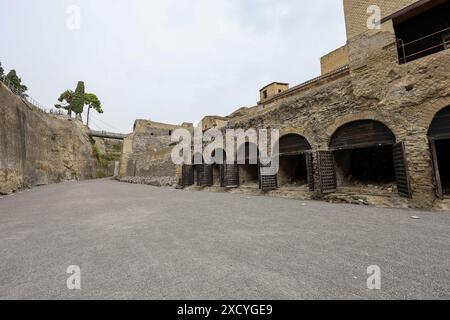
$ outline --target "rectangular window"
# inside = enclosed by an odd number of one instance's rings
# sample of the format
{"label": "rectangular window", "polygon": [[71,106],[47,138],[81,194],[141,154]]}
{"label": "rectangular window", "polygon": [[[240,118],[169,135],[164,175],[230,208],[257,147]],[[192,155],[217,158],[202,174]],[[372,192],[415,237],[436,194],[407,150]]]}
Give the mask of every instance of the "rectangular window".
{"label": "rectangular window", "polygon": [[450,48],[450,1],[434,1],[441,4],[429,8],[419,7],[393,19],[394,26],[398,44],[399,63],[403,64]]}

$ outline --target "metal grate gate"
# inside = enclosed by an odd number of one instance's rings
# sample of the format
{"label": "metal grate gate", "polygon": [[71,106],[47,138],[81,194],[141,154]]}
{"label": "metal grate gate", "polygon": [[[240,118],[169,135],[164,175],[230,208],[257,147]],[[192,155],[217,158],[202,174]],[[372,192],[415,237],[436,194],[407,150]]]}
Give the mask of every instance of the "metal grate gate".
{"label": "metal grate gate", "polygon": [[305,152],[306,164],[307,174],[307,178],[309,190],[310,192],[314,192],[315,188],[314,174],[313,155],[312,153],[308,152],[306,154]]}
{"label": "metal grate gate", "polygon": [[437,155],[436,145],[436,141],[432,139],[430,139],[430,149],[432,154],[432,158],[434,173],[436,188],[436,194],[438,198],[443,199],[443,191],[441,178],[439,169],[439,165]]}
{"label": "metal grate gate", "polygon": [[212,186],[213,184],[213,166],[211,165],[202,164],[204,165],[200,165],[201,168],[199,176],[199,185],[202,186]]}
{"label": "metal grate gate", "polygon": [[319,167],[320,183],[320,190],[322,194],[326,194],[336,192],[337,188],[336,171],[335,173],[334,154],[330,151],[318,151],[317,154]]}
{"label": "metal grate gate", "polygon": [[220,187],[225,187],[225,166],[226,165],[223,164],[219,165],[219,169],[220,173],[219,177],[220,181]]}
{"label": "metal grate gate", "polygon": [[204,173],[204,165],[196,165],[196,178],[195,176],[196,181],[196,185],[198,186],[202,186],[202,185],[204,178],[203,179]]}
{"label": "metal grate gate", "polygon": [[185,187],[192,186],[194,183],[194,166],[190,165],[184,165],[182,168],[182,186]]}
{"label": "metal grate gate", "polygon": [[411,198],[412,196],[409,179],[406,159],[404,142],[394,144],[393,149],[393,154],[396,177],[398,192],[401,196]]}
{"label": "metal grate gate", "polygon": [[277,179],[277,175],[263,175],[261,169],[265,167],[269,167],[272,165],[264,165],[260,163],[259,167],[260,189],[263,191],[268,191],[277,189],[278,185]]}
{"label": "metal grate gate", "polygon": [[236,164],[226,164],[222,167],[224,167],[224,183],[225,187],[229,187],[230,188],[234,187],[238,187],[240,183],[238,182],[240,181],[239,176],[239,166]]}

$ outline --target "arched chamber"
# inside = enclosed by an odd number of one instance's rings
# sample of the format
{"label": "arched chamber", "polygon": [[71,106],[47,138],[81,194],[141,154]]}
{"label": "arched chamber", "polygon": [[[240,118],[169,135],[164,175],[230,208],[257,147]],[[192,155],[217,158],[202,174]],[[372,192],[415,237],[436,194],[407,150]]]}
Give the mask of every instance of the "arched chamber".
{"label": "arched chamber", "polygon": [[228,185],[225,173],[226,169],[226,152],[222,149],[217,149],[212,152],[212,157],[214,160],[212,166],[212,178],[213,186],[218,187],[226,187]]}
{"label": "arched chamber", "polygon": [[277,177],[277,183],[280,188],[301,189],[312,191],[314,190],[314,174],[313,170],[311,146],[305,137],[297,134],[287,134],[289,135],[282,136],[279,141],[279,169]]}
{"label": "arched chamber", "polygon": [[430,147],[432,155],[435,179],[436,190],[437,196],[441,198],[446,195],[450,195],[450,105],[436,114],[431,124],[428,132],[428,136],[430,143]]}
{"label": "arched chamber", "polygon": [[398,192],[403,196],[410,197],[411,193],[408,176],[404,145],[403,143],[396,143],[396,138],[392,131],[383,123],[371,120],[360,120],[343,125],[333,135],[331,139],[328,152],[319,153],[318,157],[322,188],[325,192],[332,192],[337,190],[375,193]]}
{"label": "arched chamber", "polygon": [[239,169],[239,185],[244,187],[259,188],[260,177],[259,176],[259,164],[260,166],[259,157],[259,150],[255,144],[247,142],[238,148],[237,161]]}

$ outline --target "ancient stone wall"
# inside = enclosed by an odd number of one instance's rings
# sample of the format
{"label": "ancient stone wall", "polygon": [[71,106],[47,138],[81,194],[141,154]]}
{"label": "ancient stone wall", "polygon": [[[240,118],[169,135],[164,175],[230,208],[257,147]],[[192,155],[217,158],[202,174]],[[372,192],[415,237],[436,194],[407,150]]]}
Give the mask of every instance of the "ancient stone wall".
{"label": "ancient stone wall", "polygon": [[63,116],[49,115],[41,111],[14,94],[0,82],[0,194],[8,194],[29,187],[71,180],[94,178],[100,169],[93,151],[93,146],[86,127],[77,120],[70,120]]}
{"label": "ancient stone wall", "polygon": [[180,126],[166,125],[143,120],[139,120],[135,125],[134,132],[125,138],[120,168],[120,180],[125,182],[142,183],[154,185],[174,185],[178,183],[177,174],[177,166],[172,162],[171,157],[172,147],[169,132],[181,128],[187,128]]}
{"label": "ancient stone wall", "polygon": [[[368,30],[365,26],[367,15],[366,11],[369,1],[344,1],[349,37],[346,48],[348,56],[348,66],[326,75],[291,88],[259,103],[256,107],[240,109],[228,117],[230,126],[245,129],[279,129],[281,136],[294,133],[303,136],[312,147],[312,151],[315,191],[320,190],[318,151],[329,151],[332,137],[343,125],[362,120],[370,120],[383,123],[395,136],[395,143],[403,142],[405,147],[405,164],[411,187],[412,198],[406,201],[407,205],[423,208],[431,208],[436,200],[435,184],[432,160],[427,132],[434,117],[439,111],[450,105],[450,49],[404,64],[399,63],[398,52],[392,22],[388,21],[382,25],[380,30]],[[126,142],[135,173],[141,171],[150,176],[157,175],[173,174],[173,181],[179,180],[179,168],[169,164],[170,150],[166,142],[149,138],[143,129]],[[382,7],[384,17],[416,1],[375,1]],[[153,154],[158,156],[158,168],[152,171],[137,163],[138,159],[151,159],[140,162],[154,165],[155,156],[137,156],[138,146],[153,149]],[[338,171],[338,193],[344,177],[342,166]],[[395,193],[390,190],[392,198]],[[389,205],[389,200],[383,203]]]}
{"label": "ancient stone wall", "polygon": [[[249,129],[254,128],[279,128],[281,136],[292,133],[298,134],[306,138],[312,147],[315,189],[320,189],[317,152],[321,150],[329,150],[331,138],[336,131],[345,124],[360,120],[374,120],[384,124],[394,133],[396,142],[404,142],[406,147],[406,161],[412,189],[412,199],[408,201],[410,206],[427,208],[431,207],[436,199],[433,169],[428,141],[427,132],[433,118],[438,111],[450,105],[450,86],[448,74],[450,74],[450,51],[444,51],[403,65],[399,65],[393,34],[389,31],[379,31],[369,34],[362,34],[349,42],[350,65],[348,70],[330,79],[320,79],[304,88],[273,100],[261,109],[247,109],[245,113],[237,112],[230,116],[231,123],[237,128]],[[172,164],[170,160],[171,145],[169,141],[162,138],[149,137],[146,132],[137,130],[125,145],[131,146],[133,150],[129,163],[135,176],[147,183],[158,185],[162,179],[176,184],[180,178],[180,168]]]}
{"label": "ancient stone wall", "polygon": [[[396,136],[397,142],[405,141],[407,162],[413,195],[411,205],[418,207],[430,207],[436,198],[433,176],[433,168],[427,135],[428,128],[436,112],[450,105],[450,51],[445,51],[402,65],[398,63],[397,51],[393,33],[388,31],[378,31],[353,38],[349,43],[350,67],[350,75],[292,97],[273,102],[270,108],[265,112],[231,120],[237,127],[248,128],[279,128],[282,135],[289,133],[296,133],[305,137],[315,150],[328,150],[331,137],[342,125],[358,120],[375,120],[386,124]],[[315,159],[316,169],[316,188],[319,188],[318,182],[317,159]]]}

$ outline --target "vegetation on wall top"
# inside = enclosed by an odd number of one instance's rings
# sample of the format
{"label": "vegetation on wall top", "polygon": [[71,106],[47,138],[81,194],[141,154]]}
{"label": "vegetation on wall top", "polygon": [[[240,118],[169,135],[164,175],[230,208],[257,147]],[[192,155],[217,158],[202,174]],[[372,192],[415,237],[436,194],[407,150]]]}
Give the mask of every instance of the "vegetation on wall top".
{"label": "vegetation on wall top", "polygon": [[17,74],[16,70],[13,69],[9,71],[7,75],[5,77],[3,66],[2,68],[1,60],[0,62],[0,78],[4,81],[9,81],[10,84],[17,90],[17,94],[23,97],[27,97],[26,93],[28,90],[27,86],[26,86],[22,84],[22,80]]}
{"label": "vegetation on wall top", "polygon": [[81,117],[81,115],[84,111],[84,107],[86,106],[88,110],[87,121],[88,126],[89,124],[89,120],[90,110],[93,109],[101,114],[104,113],[101,102],[95,93],[89,93],[85,92],[84,82],[80,81],[77,85],[76,91],[71,90],[67,90],[62,93],[58,99],[59,103],[54,106],[59,109],[63,109],[67,111],[69,116],[71,116],[73,111],[77,117]]}

